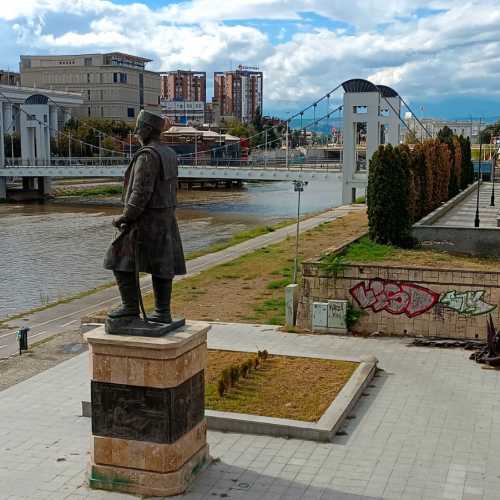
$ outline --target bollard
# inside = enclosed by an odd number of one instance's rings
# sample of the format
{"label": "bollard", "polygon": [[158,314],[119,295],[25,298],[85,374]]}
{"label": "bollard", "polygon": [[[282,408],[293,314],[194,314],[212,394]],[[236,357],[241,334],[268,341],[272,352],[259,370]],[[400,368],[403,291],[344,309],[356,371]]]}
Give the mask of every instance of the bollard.
{"label": "bollard", "polygon": [[27,327],[23,327],[25,328],[20,328],[20,330],[18,331],[16,336],[19,343],[19,354],[22,355],[22,350],[27,351],[28,349],[28,331],[31,330]]}

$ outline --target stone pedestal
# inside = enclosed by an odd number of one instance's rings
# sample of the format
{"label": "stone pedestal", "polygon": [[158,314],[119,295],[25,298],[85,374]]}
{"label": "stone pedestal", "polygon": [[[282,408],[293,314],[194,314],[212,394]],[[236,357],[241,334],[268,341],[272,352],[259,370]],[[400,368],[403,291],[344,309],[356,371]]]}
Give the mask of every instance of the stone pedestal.
{"label": "stone pedestal", "polygon": [[208,460],[208,447],[206,441],[206,422],[204,414],[204,372],[207,360],[206,336],[210,326],[206,323],[188,321],[185,326],[163,337],[155,338],[109,335],[100,327],[85,334],[90,350],[92,425],[92,448],[89,483],[92,488],[103,489],[148,496],[171,496],[183,493],[196,474]]}

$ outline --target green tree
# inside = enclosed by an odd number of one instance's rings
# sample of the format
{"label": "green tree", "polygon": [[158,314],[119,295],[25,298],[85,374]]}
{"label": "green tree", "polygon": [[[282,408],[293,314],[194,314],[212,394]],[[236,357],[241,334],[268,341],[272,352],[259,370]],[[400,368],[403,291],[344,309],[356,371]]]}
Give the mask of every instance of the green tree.
{"label": "green tree", "polygon": [[370,160],[367,194],[369,231],[370,238],[377,243],[407,247],[411,245],[411,226],[409,210],[409,157],[406,149],[387,145],[379,147]]}
{"label": "green tree", "polygon": [[473,164],[471,158],[471,148],[470,139],[466,138],[461,135],[458,139],[460,144],[461,152],[461,179],[460,181],[461,189],[464,189],[474,181],[474,173]]}

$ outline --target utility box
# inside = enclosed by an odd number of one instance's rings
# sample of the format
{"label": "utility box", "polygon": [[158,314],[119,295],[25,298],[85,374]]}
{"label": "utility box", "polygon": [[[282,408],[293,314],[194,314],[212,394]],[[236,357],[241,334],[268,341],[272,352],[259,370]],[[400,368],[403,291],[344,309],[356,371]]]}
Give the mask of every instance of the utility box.
{"label": "utility box", "polygon": [[312,307],[312,331],[319,333],[326,333],[347,334],[347,329],[346,319],[347,313],[347,300],[330,300],[326,302],[313,302]]}

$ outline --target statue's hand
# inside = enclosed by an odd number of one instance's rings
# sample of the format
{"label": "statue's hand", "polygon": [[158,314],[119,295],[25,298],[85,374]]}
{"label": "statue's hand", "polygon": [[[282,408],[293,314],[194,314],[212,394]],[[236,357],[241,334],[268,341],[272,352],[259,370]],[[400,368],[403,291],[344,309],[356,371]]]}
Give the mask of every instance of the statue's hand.
{"label": "statue's hand", "polygon": [[122,229],[122,225],[123,226],[127,224],[127,219],[123,215],[121,216],[112,220],[112,225],[117,228],[120,229]]}

